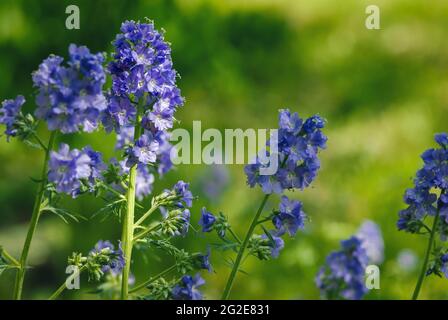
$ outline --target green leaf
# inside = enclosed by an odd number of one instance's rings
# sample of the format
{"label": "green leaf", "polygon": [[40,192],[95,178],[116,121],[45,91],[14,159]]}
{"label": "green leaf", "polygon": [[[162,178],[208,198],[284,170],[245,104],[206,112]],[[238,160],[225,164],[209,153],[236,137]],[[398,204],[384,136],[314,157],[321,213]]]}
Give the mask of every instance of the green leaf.
{"label": "green leaf", "polygon": [[78,222],[81,220],[88,220],[83,216],[78,214],[72,213],[64,209],[56,208],[51,206],[47,206],[43,208],[42,207],[41,212],[49,212],[54,214],[60,218],[66,223],[68,224],[70,220],[74,220],[72,221]]}
{"label": "green leaf", "polygon": [[272,236],[270,232],[262,225],[261,226],[261,227],[266,235],[269,239],[271,243],[275,244],[275,241]]}
{"label": "green leaf", "polygon": [[[91,220],[99,216],[103,216],[100,221],[104,221],[107,219],[112,216],[115,216],[120,217],[121,215],[121,210],[123,205],[126,200],[124,199],[117,198],[115,201],[111,202],[110,201],[107,205],[100,209],[92,215]],[[103,199],[107,202],[109,200]]]}

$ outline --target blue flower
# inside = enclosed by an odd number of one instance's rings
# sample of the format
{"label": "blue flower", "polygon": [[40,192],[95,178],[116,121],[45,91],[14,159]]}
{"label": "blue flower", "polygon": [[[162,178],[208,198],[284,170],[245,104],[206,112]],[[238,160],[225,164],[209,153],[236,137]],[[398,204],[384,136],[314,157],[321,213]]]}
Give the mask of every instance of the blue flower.
{"label": "blue flower", "polygon": [[349,239],[341,242],[341,250],[333,252],[327,257],[325,264],[320,270],[316,278],[316,285],[320,290],[322,297],[329,299],[343,299],[358,300],[362,298],[368,291],[364,283],[365,268],[367,267],[368,259],[367,253],[362,245],[363,241],[354,236]]}
{"label": "blue flower", "polygon": [[327,138],[321,131],[325,124],[323,119],[316,115],[308,119],[304,123],[297,113],[291,113],[288,109],[279,111],[278,149],[279,153],[275,155],[272,150],[266,152],[267,156],[278,157],[280,167],[277,172],[271,175],[260,175],[260,169],[264,167],[269,167],[270,163],[262,163],[258,156],[252,164],[245,166],[245,172],[247,176],[247,182],[250,187],[257,185],[261,186],[264,193],[267,194],[276,193],[280,194],[287,189],[303,189],[309,186],[314,180],[320,167],[320,162],[318,158],[318,150],[326,147]]}
{"label": "blue flower", "polygon": [[15,127],[16,122],[20,112],[22,106],[25,102],[25,98],[21,95],[19,95],[13,100],[4,100],[2,103],[2,108],[0,108],[0,124],[6,125],[6,129],[4,133],[7,135],[8,142],[10,137],[14,137],[17,133],[17,129]]}
{"label": "blue flower", "polygon": [[441,259],[441,270],[446,278],[448,278],[448,254],[443,254],[445,255],[442,255],[440,259]]}
{"label": "blue flower", "polygon": [[42,62],[38,70],[33,73],[33,81],[38,90],[36,100],[37,108],[35,114],[37,118],[45,120],[50,130],[59,130],[64,133],[71,133],[80,131],[91,132],[97,128],[102,116],[102,112],[107,108],[107,103],[102,91],[105,80],[105,73],[103,69],[104,54],[91,54],[87,47],[70,44],[69,49],[69,60],[66,67],[62,65],[63,58],[52,55]]}
{"label": "blue flower", "polygon": [[181,214],[180,217],[180,219],[182,222],[181,226],[176,234],[176,235],[185,236],[187,235],[189,229],[191,213],[190,212],[188,209],[184,209]]}
{"label": "blue flower", "polygon": [[280,205],[279,212],[275,214],[272,220],[274,225],[277,230],[276,234],[279,236],[283,235],[286,231],[290,236],[294,236],[297,233],[298,229],[304,229],[304,220],[306,219],[306,215],[302,209],[302,203],[299,201],[289,200],[287,196],[282,196]]}
{"label": "blue flower", "polygon": [[211,252],[210,248],[207,248],[207,252],[205,254],[201,254],[198,256],[199,262],[199,267],[202,269],[209,270],[207,271],[212,272],[212,267],[210,261],[210,256]]}
{"label": "blue flower", "polygon": [[135,128],[132,126],[123,126],[117,134],[116,136],[117,138],[115,146],[115,149],[118,150],[124,149],[134,142],[134,134]]}
{"label": "blue flower", "polygon": [[122,129],[125,128],[131,127],[133,133],[134,127],[130,124],[135,120],[136,114],[136,108],[132,104],[129,99],[120,96],[108,95],[108,104],[107,109],[102,115],[102,122],[105,128],[106,132],[110,132],[114,130],[118,133],[121,133]]}
{"label": "blue flower", "polygon": [[178,206],[181,207],[191,207],[192,205],[193,196],[190,190],[189,189],[189,183],[185,183],[184,181],[180,180],[174,185],[173,189],[174,193],[179,199]]}
{"label": "blue flower", "polygon": [[268,242],[271,249],[271,255],[273,258],[277,258],[278,257],[280,252],[284,247],[284,243],[283,239],[273,234],[271,234],[272,241],[266,234],[264,234],[260,237]]}
{"label": "blue flower", "polygon": [[448,145],[448,134],[446,133],[435,134],[435,140],[441,147],[446,148]]}
{"label": "blue flower", "polygon": [[153,135],[148,133],[149,134],[144,134],[136,141],[135,145],[127,150],[128,158],[127,165],[130,167],[138,163],[145,164],[155,163],[157,158],[157,152],[159,148],[159,144],[157,140],[154,139]]}
{"label": "blue flower", "polygon": [[214,223],[216,222],[216,217],[211,213],[207,211],[205,207],[204,206],[201,210],[201,217],[199,221],[199,224],[202,228],[202,232],[209,232],[213,230]]}
{"label": "blue flower", "polygon": [[170,170],[173,166],[171,159],[171,154],[174,148],[169,141],[170,137],[169,133],[162,131],[158,131],[155,137],[159,145],[157,152],[157,171],[160,176],[162,176]]}
{"label": "blue flower", "polygon": [[[448,234],[448,222],[445,216],[448,215],[448,201],[444,201],[446,192],[448,189],[448,150],[446,149],[448,138],[447,133],[443,133],[435,135],[435,141],[439,144],[441,148],[435,149],[432,148],[425,151],[421,157],[424,163],[423,167],[417,171],[414,181],[414,187],[406,190],[404,197],[404,202],[409,206],[399,212],[399,219],[397,223],[398,230],[402,230],[413,233],[418,233],[423,226],[422,221],[428,216],[435,216],[438,210],[441,217],[439,227],[439,231],[442,241],[446,241]],[[439,192],[434,192],[437,188]]]}
{"label": "blue flower", "polygon": [[182,277],[179,284],[175,286],[172,290],[172,298],[175,300],[202,300],[202,295],[198,288],[199,287],[206,283],[199,274],[196,274],[194,278],[188,275]]}
{"label": "blue flower", "polygon": [[104,274],[109,272],[113,275],[116,276],[120,274],[125,265],[125,260],[123,252],[121,247],[121,243],[116,251],[114,245],[110,241],[106,241],[100,240],[90,252],[90,254],[103,254],[108,255],[109,259],[106,264],[102,266],[101,270]]}
{"label": "blue flower", "polygon": [[89,146],[80,151],[76,149],[71,150],[67,144],[61,144],[59,151],[52,151],[50,155],[49,166],[48,180],[54,184],[57,192],[65,193],[75,197],[81,193],[81,188],[84,184],[91,188],[94,186],[95,180],[101,178],[101,172],[104,168],[100,153],[94,152]]}
{"label": "blue flower", "polygon": [[229,182],[229,172],[225,165],[213,165],[209,170],[208,168],[202,177],[201,176],[200,183],[202,192],[211,200],[216,199],[221,196],[223,192],[227,186]]}
{"label": "blue flower", "polygon": [[379,226],[372,221],[368,220],[361,225],[356,235],[362,242],[362,245],[365,250],[370,262],[375,264],[379,264],[383,262],[384,258],[384,242],[381,230]]}

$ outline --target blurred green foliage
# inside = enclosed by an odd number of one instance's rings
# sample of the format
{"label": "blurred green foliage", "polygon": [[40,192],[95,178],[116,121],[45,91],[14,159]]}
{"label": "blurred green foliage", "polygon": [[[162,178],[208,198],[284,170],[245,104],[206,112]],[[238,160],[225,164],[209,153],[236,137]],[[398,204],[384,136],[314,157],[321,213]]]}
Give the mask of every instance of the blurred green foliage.
{"label": "blurred green foliage", "polygon": [[[381,225],[386,244],[385,261],[381,267],[381,289],[372,291],[367,299],[409,299],[416,281],[418,269],[403,269],[396,260],[402,249],[410,249],[422,257],[427,239],[396,231],[397,211],[403,207],[402,194],[421,163],[419,154],[431,145],[434,133],[447,130],[448,88],[448,48],[447,35],[448,2],[441,0],[428,1],[418,0],[374,1],[381,8],[381,30],[368,30],[364,27],[365,7],[373,1],[357,0],[334,1],[256,0],[251,1],[123,0],[63,0],[1,0],[0,5],[0,98],[10,98],[20,93],[26,95],[28,108],[32,108],[33,91],[30,73],[51,53],[66,56],[69,43],[85,44],[93,51],[111,51],[111,43],[123,20],[150,18],[166,30],[166,37],[172,44],[174,65],[182,77],[179,83],[187,102],[177,115],[181,126],[191,130],[192,120],[201,120],[203,127],[226,128],[275,128],[278,108],[289,107],[303,116],[319,113],[328,119],[328,149],[322,153],[322,169],[313,188],[291,195],[304,201],[305,209],[311,219],[305,231],[288,241],[279,259],[262,263],[252,258],[247,260],[243,268],[249,275],[239,274],[232,294],[232,298],[311,299],[320,297],[314,283],[315,274],[329,252],[339,247],[339,241],[350,236],[366,218]],[[44,215],[39,224],[30,259],[32,267],[25,281],[25,298],[46,298],[65,278],[66,257],[74,250],[87,252],[98,239],[119,240],[121,228],[115,218],[104,221],[97,219],[67,225],[55,216]],[[0,140],[0,243],[18,257],[32,208],[35,186],[29,177],[36,177],[40,171],[42,154],[15,141]],[[221,195],[212,199],[205,195],[202,187],[210,169],[204,165],[181,166],[157,184],[156,191],[171,185],[178,179],[189,180],[198,199],[192,211],[195,226],[202,205],[213,212],[224,211],[240,234],[244,232],[261,198],[261,191],[247,188],[242,166],[229,166],[229,183]],[[219,252],[214,252],[212,259],[216,272],[206,275],[206,298],[219,298],[230,270]],[[147,255],[137,251],[133,270],[138,281],[170,265],[170,261],[152,251]],[[90,135],[65,136],[59,139],[78,147],[89,144],[111,157],[115,138],[97,133]],[[90,218],[102,205],[100,200],[87,196],[76,200],[64,199],[63,206]],[[420,298],[448,298],[448,280],[431,277],[425,281]],[[81,30],[65,29],[65,7],[76,3],[81,11]],[[10,298],[14,272],[8,270],[0,280],[0,298]],[[192,235],[181,242],[186,247],[204,251],[208,238]],[[96,298],[85,289],[64,294],[63,298]],[[42,127],[42,137],[49,134]]]}

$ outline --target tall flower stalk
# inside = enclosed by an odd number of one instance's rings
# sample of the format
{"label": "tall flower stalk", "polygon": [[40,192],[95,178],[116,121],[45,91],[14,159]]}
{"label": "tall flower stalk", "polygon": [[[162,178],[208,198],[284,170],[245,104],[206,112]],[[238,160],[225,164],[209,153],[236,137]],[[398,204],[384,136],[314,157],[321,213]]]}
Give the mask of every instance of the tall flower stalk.
{"label": "tall flower stalk", "polygon": [[[36,134],[37,122],[31,114],[23,115],[20,110],[26,99],[19,95],[15,100],[5,100],[0,109],[0,124],[6,125],[6,138],[16,137],[45,150],[44,166],[36,198],[31,221],[21,258],[17,260],[4,249],[0,248],[0,268],[19,269],[14,296],[20,299],[32,239],[41,213],[46,212],[54,213],[66,221],[66,216],[76,220],[76,216],[65,210],[57,207],[58,194],[66,194],[74,198],[88,192],[106,199],[106,204],[99,213],[122,215],[122,240],[117,249],[108,241],[100,241],[87,256],[75,252],[68,260],[68,264],[78,268],[76,275],[87,272],[90,280],[106,280],[98,287],[103,297],[128,299],[131,291],[133,297],[153,299],[198,299],[203,297],[198,289],[205,281],[198,275],[192,277],[189,273],[196,270],[211,270],[209,259],[210,253],[190,253],[171,244],[170,238],[187,235],[190,223],[190,213],[193,197],[188,184],[180,180],[174,186],[153,197],[148,209],[141,201],[151,194],[156,175],[161,177],[172,168],[171,155],[173,148],[169,141],[175,111],[185,103],[175,82],[178,76],[172,65],[170,45],[164,40],[163,32],[156,31],[152,20],[145,23],[127,21],[122,24],[120,31],[113,43],[115,50],[107,69],[112,79],[112,85],[109,90],[102,89],[107,79],[103,65],[105,54],[93,54],[84,46],[69,45],[69,59],[65,64],[62,57],[51,55],[41,63],[38,70],[33,73],[33,81],[37,91],[35,117],[45,122],[52,133],[47,146]],[[103,162],[102,154],[87,146],[81,149],[72,148],[67,144],[61,143],[58,150],[52,151],[56,133],[92,132],[101,127],[108,133],[115,132],[117,136],[116,150],[122,155],[119,160],[113,158],[107,163]],[[134,246],[149,249],[160,249],[175,259],[174,266],[129,290],[136,280],[131,272],[132,252]],[[63,283],[49,299],[56,299],[65,291]],[[177,274],[171,281],[164,278],[172,272]],[[161,214],[158,219],[153,216],[158,210]],[[141,294],[145,289],[149,291],[146,296]]]}
{"label": "tall flower stalk", "polygon": [[270,196],[270,193],[264,196],[260,206],[255,214],[251,223],[247,231],[243,241],[240,246],[232,269],[226,284],[223,294],[222,299],[228,299],[234,281],[237,273],[250,239],[252,236],[255,229],[257,225],[261,214]]}
{"label": "tall flower stalk", "polygon": [[49,141],[46,147],[43,166],[39,184],[34,203],[34,205],[30,223],[28,227],[28,232],[24,244],[19,262],[20,266],[17,272],[16,276],[14,294],[14,299],[19,300],[22,296],[23,286],[27,265],[27,261],[29,252],[35,231],[36,231],[37,226],[41,212],[42,207],[41,207],[44,196],[45,188],[47,184],[48,164],[51,151],[53,147],[56,135],[56,131],[53,131],[50,136]]}
{"label": "tall flower stalk", "polygon": [[413,300],[417,300],[423,281],[427,273],[428,266],[430,255],[431,254],[434,243],[434,239],[436,231],[438,219],[439,219],[439,211],[438,211],[435,216],[431,230],[427,248],[425,254],[425,256],[421,271],[415,288],[412,297]]}
{"label": "tall flower stalk", "polygon": [[[137,168],[137,164],[133,164],[129,172],[128,188],[126,198],[127,199],[126,206],[126,211],[124,217],[123,216],[122,242],[123,247],[125,264],[123,270],[122,276],[122,280],[121,299],[125,300],[128,299],[129,285],[129,279],[133,246],[134,228],[134,214],[135,208],[136,188]],[[137,120],[137,124],[135,128],[137,135],[137,137],[140,132],[139,126]]]}
{"label": "tall flower stalk", "polygon": [[[50,197],[45,194],[53,192],[48,188],[48,182],[57,182],[55,190],[70,193],[75,197],[80,191],[81,184],[78,179],[91,176],[90,168],[82,167],[87,170],[77,170],[76,166],[67,172],[54,172],[49,175],[48,168],[55,164],[51,160],[53,146],[57,132],[70,133],[82,131],[91,132],[97,128],[100,121],[99,115],[106,107],[106,101],[102,89],[105,79],[105,75],[102,64],[104,59],[103,54],[91,54],[87,48],[82,46],[70,45],[69,50],[69,59],[66,65],[63,65],[63,58],[53,55],[44,60],[32,76],[34,85],[37,89],[36,103],[38,107],[33,114],[23,114],[20,109],[26,100],[20,95],[14,100],[8,100],[4,101],[0,110],[0,123],[6,125],[5,133],[9,142],[9,137],[16,137],[30,145],[37,146],[45,151],[44,162],[30,222],[20,259],[13,294],[15,299],[21,299],[29,252],[41,213],[47,211],[61,213],[51,206]],[[36,132],[39,123],[34,117],[46,123],[51,132],[48,144],[44,144]],[[91,160],[86,153],[81,161]],[[69,154],[64,154],[59,160],[66,162],[65,156]]]}
{"label": "tall flower stalk", "polygon": [[[260,169],[270,164],[263,163],[258,156],[255,163],[247,165],[245,169],[249,186],[259,185],[265,194],[242,241],[238,244],[239,248],[221,299],[228,299],[234,282],[246,251],[262,260],[277,257],[284,244],[282,237],[286,232],[291,236],[295,235],[298,229],[304,228],[305,215],[302,209],[302,202],[291,200],[283,196],[278,210],[274,210],[268,217],[261,217],[266,204],[273,193],[282,194],[287,190],[298,189],[302,190],[310,185],[315,178],[320,167],[320,163],[317,156],[319,149],[325,148],[327,139],[321,130],[324,126],[324,120],[317,116],[313,116],[304,121],[296,113],[292,113],[288,110],[280,110],[279,117],[278,146],[278,154],[275,154],[275,150],[266,150],[266,154],[278,157],[280,165],[276,173],[269,175],[263,175]],[[268,231],[263,224],[271,220],[275,230]],[[257,225],[261,227],[264,233],[262,236],[254,234]]]}
{"label": "tall flower stalk", "polygon": [[[425,166],[418,170],[414,179],[414,187],[406,190],[404,197],[404,202],[409,206],[399,212],[399,219],[397,223],[397,228],[406,232],[424,235],[429,235],[427,247],[424,257],[422,268],[417,281],[412,297],[413,301],[418,298],[425,276],[433,274],[440,276],[443,274],[448,278],[448,252],[443,243],[447,241],[448,237],[448,137],[446,133],[435,134],[435,140],[439,147],[426,150],[421,156]],[[426,224],[426,219],[433,217],[432,228]],[[438,235],[441,242],[438,242],[436,235]]]}

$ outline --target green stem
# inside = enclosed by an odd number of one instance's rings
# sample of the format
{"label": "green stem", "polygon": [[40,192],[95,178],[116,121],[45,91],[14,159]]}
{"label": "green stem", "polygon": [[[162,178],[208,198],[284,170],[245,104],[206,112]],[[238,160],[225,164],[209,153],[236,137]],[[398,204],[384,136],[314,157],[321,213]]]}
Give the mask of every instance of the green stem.
{"label": "green stem", "polygon": [[222,300],[228,299],[236,274],[238,271],[246,248],[256,226],[257,226],[258,220],[266,204],[270,194],[266,194],[263,199],[259,208],[255,215],[247,232],[243,242],[240,247],[234,264],[226,285],[222,298]]}
{"label": "green stem", "polygon": [[427,271],[427,267],[434,240],[435,233],[439,216],[439,210],[438,210],[434,219],[434,220],[426,252],[424,261],[421,272],[412,297],[412,300],[417,300],[420,291],[425,275]]}
{"label": "green stem", "polygon": [[241,244],[241,240],[239,238],[234,232],[231,228],[228,228],[228,230],[235,240],[240,244]]}
{"label": "green stem", "polygon": [[153,206],[135,223],[135,225],[139,225],[143,223],[158,207],[159,206]]}
{"label": "green stem", "polygon": [[155,276],[150,278],[149,279],[130,290],[129,293],[133,293],[138,291],[146,287],[150,284],[169,273],[174,270],[175,270],[176,266],[177,265],[174,265],[161,272]]}
{"label": "green stem", "polygon": [[59,297],[62,292],[66,289],[66,286],[67,280],[71,280],[70,281],[76,277],[76,276],[80,276],[80,275],[83,271],[87,269],[87,267],[88,266],[84,265],[79,269],[79,271],[74,273],[67,278],[65,282],[47,299],[50,300],[54,300],[58,297]]}
{"label": "green stem", "polygon": [[[123,251],[125,262],[122,274],[121,300],[128,300],[129,283],[129,279],[132,255],[134,232],[134,222],[136,187],[137,165],[135,164],[130,169],[127,194],[126,196],[127,200],[127,206],[126,213],[123,220],[122,239]],[[137,120],[135,128],[135,134],[134,139],[137,140],[141,133],[140,120],[141,120],[139,115],[137,115]]]}
{"label": "green stem", "polygon": [[47,151],[47,146],[45,146],[45,145],[39,137],[34,131],[32,134],[34,138],[35,138],[38,143],[42,148],[45,151]]}
{"label": "green stem", "polygon": [[126,300],[128,297],[128,280],[129,278],[133,244],[134,222],[135,197],[137,165],[135,165],[130,169],[129,182],[129,188],[127,194],[127,208],[123,223],[123,230],[122,239],[125,262],[125,265],[123,269],[122,282],[121,299]]}
{"label": "green stem", "polygon": [[145,230],[137,234],[133,239],[134,242],[145,236],[147,234],[153,231],[159,229],[161,225],[160,224],[156,224],[155,226],[149,227]]}
{"label": "green stem", "polygon": [[20,263],[11,255],[4,249],[2,248],[0,248],[0,256],[7,260],[6,261],[10,263],[16,267],[20,267]]}
{"label": "green stem", "polygon": [[29,252],[32,240],[37,227],[38,222],[40,215],[41,205],[44,194],[45,188],[47,182],[48,160],[49,162],[50,151],[52,150],[56,135],[56,131],[52,131],[49,140],[48,145],[46,148],[44,161],[41,178],[35,200],[31,219],[26,238],[20,259],[20,266],[18,271],[16,275],[15,287],[14,292],[14,299],[20,300],[22,295],[24,279],[26,270],[26,265]]}

